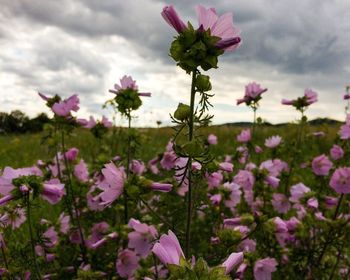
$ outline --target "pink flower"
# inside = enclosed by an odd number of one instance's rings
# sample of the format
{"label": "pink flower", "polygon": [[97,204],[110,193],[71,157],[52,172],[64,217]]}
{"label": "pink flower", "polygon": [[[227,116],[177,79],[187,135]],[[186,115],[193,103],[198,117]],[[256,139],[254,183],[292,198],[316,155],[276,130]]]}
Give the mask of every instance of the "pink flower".
{"label": "pink flower", "polygon": [[[226,13],[219,18],[214,8],[207,9],[201,5],[197,5],[196,10],[198,18],[199,26],[198,30],[202,30],[206,31],[209,29],[212,36],[216,36],[222,39],[215,45],[221,49],[231,51],[237,48],[242,39],[239,36],[240,31],[233,26],[232,17],[232,13]],[[162,15],[166,22],[175,29],[178,33],[182,33],[187,28],[183,21],[179,17],[176,12],[173,6],[166,6],[163,10]]]}
{"label": "pink flower", "polygon": [[233,170],[233,164],[229,162],[223,162],[219,164],[219,168],[224,171],[228,172],[232,172]]}
{"label": "pink flower", "polygon": [[206,30],[210,29],[211,35],[222,39],[216,44],[217,47],[228,51],[232,51],[237,48],[241,40],[239,36],[240,30],[233,26],[232,13],[227,13],[219,17],[218,17],[216,12],[214,8],[207,9],[201,5],[197,5],[196,8],[197,15],[198,17],[199,29],[203,29]]}
{"label": "pink flower", "polygon": [[52,179],[43,183],[43,189],[41,194],[43,199],[47,201],[51,204],[57,204],[62,198],[66,193],[64,188],[64,184],[61,184],[59,180],[57,179]]}
{"label": "pink flower", "polygon": [[116,269],[118,273],[121,277],[125,277],[127,278],[131,277],[134,273],[139,267],[139,258],[134,251],[132,251],[128,249],[125,249],[119,253],[118,256],[116,264]]}
{"label": "pink flower", "polygon": [[99,241],[104,237],[107,232],[109,228],[109,224],[103,221],[104,222],[101,222],[94,224],[91,231],[92,233],[90,237],[86,240],[86,244],[88,248],[95,249],[91,247],[94,245],[92,244],[94,244]]}
{"label": "pink flower", "polygon": [[318,101],[317,97],[318,95],[317,93],[310,89],[305,89],[304,96],[306,97],[306,101],[308,105],[310,105]]}
{"label": "pink flower", "polygon": [[0,224],[4,226],[5,227],[11,225],[13,230],[20,227],[26,220],[26,214],[24,209],[20,208],[16,208],[12,211],[8,211],[11,213],[4,213],[0,218]]}
{"label": "pink flower", "polygon": [[102,200],[101,205],[109,205],[114,201],[122,194],[126,175],[122,168],[117,168],[113,163],[105,164],[105,167],[101,171],[104,177],[102,181],[98,184],[98,188],[104,191],[98,195],[98,198]]}
{"label": "pink flower", "polygon": [[60,232],[64,234],[67,234],[70,228],[70,217],[69,215],[65,215],[64,212],[60,214],[59,218],[60,228]]}
{"label": "pink flower", "polygon": [[330,182],[330,186],[338,193],[346,194],[350,193],[350,167],[342,167],[337,169],[336,169],[331,178]]}
{"label": "pink flower", "polygon": [[153,248],[152,251],[160,260],[163,264],[167,265],[168,264],[172,264],[179,265],[180,259],[181,257],[184,258],[184,255],[178,240],[174,233],[170,230],[169,229],[168,234],[168,235],[164,234],[160,237],[159,242],[156,243]]}
{"label": "pink flower", "polygon": [[278,146],[279,145],[280,145],[282,138],[280,136],[276,135],[266,139],[265,142],[265,146],[269,148],[274,148]]}
{"label": "pink flower", "polygon": [[258,84],[254,82],[252,82],[245,86],[245,94],[243,98],[241,99],[237,99],[237,105],[240,105],[241,103],[245,103],[248,105],[249,105],[253,102],[257,102],[261,99],[261,95],[268,90],[266,89],[268,88],[261,88],[260,84]]}
{"label": "pink flower", "polygon": [[[116,84],[114,85],[114,89],[110,90],[109,91],[109,92],[114,93],[118,95],[121,92],[126,89],[138,90],[138,86],[136,85],[136,81],[131,78],[133,77],[124,75],[120,81],[120,85]],[[139,93],[140,96],[151,96],[151,93]]]}
{"label": "pink flower", "polygon": [[349,100],[350,98],[350,93],[346,93],[343,98],[345,99],[343,100]]}
{"label": "pink flower", "polygon": [[79,99],[77,95],[74,95],[65,100],[54,103],[52,107],[52,111],[57,115],[59,116],[66,117],[70,115],[71,113],[71,111],[73,111],[77,112],[79,109]]}
{"label": "pink flower", "polygon": [[150,186],[153,190],[163,192],[170,192],[172,189],[173,185],[171,184],[166,183],[153,182]]}
{"label": "pink flower", "polygon": [[221,172],[214,172],[209,175],[207,175],[207,180],[209,189],[211,189],[215,187],[218,187],[221,183],[223,179],[223,176]]}
{"label": "pink flower", "polygon": [[290,204],[287,197],[283,194],[278,193],[274,193],[273,195],[272,204],[275,210],[279,213],[280,213],[284,214],[288,212],[290,208]]}
{"label": "pink flower", "polygon": [[256,280],[270,280],[272,272],[276,271],[276,266],[278,265],[275,259],[273,258],[266,258],[257,261],[254,266],[254,276]]}
{"label": "pink flower", "polygon": [[134,231],[130,232],[128,235],[129,240],[128,247],[134,249],[136,253],[140,255],[142,257],[147,257],[151,251],[152,247],[152,241],[158,236],[158,232],[157,231],[153,225],[149,226],[148,225],[137,220],[132,218],[127,225],[132,228]]}
{"label": "pink flower", "polygon": [[293,105],[295,101],[293,100],[282,99],[282,102],[280,102],[284,105]]}
{"label": "pink flower", "polygon": [[318,201],[317,199],[313,197],[314,198],[309,198],[307,201],[307,206],[310,208],[315,209],[313,210],[317,209],[319,204],[318,205]]}
{"label": "pink flower", "polygon": [[79,152],[80,151],[76,148],[74,147],[70,149],[65,153],[66,160],[67,159],[69,161],[74,161],[76,158]]}
{"label": "pink flower", "polygon": [[85,162],[82,158],[79,163],[80,164],[75,165],[74,170],[74,176],[79,180],[77,181],[83,182],[87,182],[89,178],[89,175],[86,163]]}
{"label": "pink flower", "polygon": [[317,175],[322,176],[326,176],[328,175],[331,168],[332,168],[333,164],[328,158],[325,154],[319,156],[314,158],[312,162],[312,166],[313,172]]}
{"label": "pink flower", "polygon": [[291,192],[291,196],[289,200],[292,202],[297,203],[298,203],[301,198],[304,197],[305,193],[312,191],[310,189],[302,183],[300,183],[291,187],[290,192]]}
{"label": "pink flower", "polygon": [[334,160],[338,160],[342,158],[344,155],[344,151],[341,147],[337,145],[333,145],[333,146],[330,151],[331,158]]}
{"label": "pink flower", "polygon": [[9,195],[6,195],[1,198],[0,199],[0,206],[6,205],[6,204],[15,199],[15,197],[11,194],[7,194]]}
{"label": "pink flower", "polygon": [[170,170],[175,167],[175,162],[177,158],[176,154],[172,151],[169,151],[164,153],[162,158],[160,162],[161,167],[166,170]]}
{"label": "pink flower", "polygon": [[250,129],[246,129],[242,130],[240,134],[237,137],[237,141],[243,143],[249,142],[251,139],[251,133]]}
{"label": "pink flower", "polygon": [[92,115],[91,117],[90,115],[89,120],[81,119],[77,119],[77,123],[81,125],[81,126],[85,128],[90,129],[96,126],[96,121]]}
{"label": "pink flower", "polygon": [[213,134],[210,134],[207,139],[208,143],[211,145],[217,145],[218,141],[217,140],[217,136]]}
{"label": "pink flower", "polygon": [[134,174],[141,175],[145,172],[145,165],[142,161],[136,160],[132,160],[129,167],[130,169]]}
{"label": "pink flower", "polygon": [[174,28],[179,34],[187,28],[185,24],[179,17],[176,11],[172,5],[168,6],[165,6],[161,14],[162,16],[168,24]]}
{"label": "pink flower", "polygon": [[104,116],[102,116],[102,118],[101,123],[104,127],[109,128],[113,126],[113,123],[110,121]]}
{"label": "pink flower", "polygon": [[50,248],[56,246],[58,242],[58,237],[57,233],[54,228],[53,226],[48,229],[48,230],[43,233],[43,236],[45,239],[44,243],[46,247]]}
{"label": "pink flower", "polygon": [[349,124],[345,124],[341,126],[338,134],[339,134],[341,139],[344,140],[350,139],[350,126]]}
{"label": "pink flower", "polygon": [[224,201],[225,206],[231,208],[233,208],[239,204],[241,199],[241,195],[242,193],[239,185],[233,182],[225,182],[223,186],[224,188],[230,190],[230,193],[229,198]]}
{"label": "pink flower", "polygon": [[244,254],[241,252],[237,253],[231,253],[230,255],[222,265],[224,268],[225,266],[225,273],[228,274],[231,272],[234,267],[243,262]]}
{"label": "pink flower", "polygon": [[212,205],[216,206],[214,205],[219,205],[222,199],[222,195],[220,194],[215,194],[211,196],[210,199],[210,200],[212,204]]}

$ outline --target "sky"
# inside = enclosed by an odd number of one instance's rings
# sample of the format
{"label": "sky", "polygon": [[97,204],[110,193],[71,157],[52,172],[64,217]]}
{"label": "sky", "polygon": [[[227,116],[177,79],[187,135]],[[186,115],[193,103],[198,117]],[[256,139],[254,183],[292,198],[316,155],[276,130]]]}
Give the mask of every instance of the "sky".
{"label": "sky", "polygon": [[[282,98],[293,99],[303,95],[305,88],[310,88],[319,93],[319,102],[311,106],[307,112],[308,118],[327,117],[343,120],[345,103],[342,99],[346,85],[350,84],[350,22],[349,18],[350,0],[308,0],[298,1],[276,0],[227,0],[215,1],[175,0],[171,2],[152,0],[10,0],[0,0],[0,111],[22,110],[32,117],[41,112],[50,112],[37,94],[38,90],[49,95],[59,93],[63,98],[78,93],[81,103],[81,109],[76,115],[83,118],[92,115],[97,118],[103,115],[112,117],[112,109],[102,109],[103,102],[114,97],[108,91],[124,75],[131,75],[137,82],[140,91],[153,93],[151,98],[143,97],[143,106],[135,113],[134,126],[155,126],[158,119],[165,125],[171,124],[169,114],[174,112],[179,102],[188,103],[191,77],[178,67],[169,55],[169,47],[176,33],[160,16],[163,6],[172,4],[185,22],[190,21],[197,27],[195,5],[201,4],[207,7],[214,7],[219,15],[232,11],[234,25],[240,29],[243,43],[237,50],[219,57],[219,68],[208,71],[211,78],[213,89],[212,108],[210,112],[214,114],[213,124],[253,120],[252,111],[243,105],[236,106],[236,100],[244,95],[245,84],[255,81],[268,89],[260,103],[258,114],[262,119],[274,123],[294,121],[300,116],[293,109],[280,104]],[[124,125],[124,121],[118,115],[115,123]]]}

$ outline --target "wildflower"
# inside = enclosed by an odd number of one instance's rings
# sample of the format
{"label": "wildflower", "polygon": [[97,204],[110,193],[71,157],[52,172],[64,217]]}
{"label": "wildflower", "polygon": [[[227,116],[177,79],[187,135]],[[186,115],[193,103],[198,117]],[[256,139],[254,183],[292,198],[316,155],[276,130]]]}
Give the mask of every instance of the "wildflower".
{"label": "wildflower", "polygon": [[265,142],[265,146],[269,148],[274,148],[281,144],[282,138],[280,136],[276,135],[266,139]]}
{"label": "wildflower", "polygon": [[173,185],[171,184],[166,183],[152,182],[150,186],[153,190],[163,192],[170,192],[172,189]]}
{"label": "wildflower", "polygon": [[135,252],[142,257],[144,257],[148,256],[151,251],[152,247],[152,241],[158,236],[158,232],[157,231],[153,225],[149,226],[148,225],[137,220],[132,218],[127,225],[135,231],[130,232],[128,235],[129,240],[128,247],[131,248],[135,249]]}
{"label": "wildflower", "polygon": [[225,273],[228,274],[231,272],[234,267],[243,262],[243,260],[244,256],[242,252],[238,252],[240,253],[231,253],[230,255],[221,266],[225,267]]}
{"label": "wildflower", "polygon": [[51,109],[56,115],[64,117],[71,115],[71,111],[73,111],[77,112],[79,109],[79,99],[77,95],[76,94],[66,99],[62,101],[62,100],[53,104]]}
{"label": "wildflower", "polygon": [[101,205],[106,205],[110,204],[114,201],[122,194],[125,178],[125,173],[123,169],[121,168],[116,167],[113,163],[108,163],[110,164],[105,164],[105,168],[102,169],[102,173],[104,177],[102,181],[98,184],[98,188],[99,188],[104,191],[97,196],[102,200]]}
{"label": "wildflower", "polygon": [[77,181],[83,182],[87,182],[89,178],[89,175],[86,163],[85,162],[82,158],[79,163],[74,167],[74,176],[79,180]]}
{"label": "wildflower", "polygon": [[312,162],[312,169],[315,174],[321,176],[326,176],[328,175],[331,168],[332,168],[333,164],[328,158],[325,154],[319,156],[314,158]]}
{"label": "wildflower", "polygon": [[256,280],[270,280],[271,278],[271,273],[275,271],[276,271],[277,262],[276,261],[274,258],[266,258],[257,261],[254,266],[254,276]]}
{"label": "wildflower", "polygon": [[167,265],[168,264],[172,264],[179,265],[180,259],[181,257],[184,258],[184,255],[178,240],[174,233],[170,230],[169,229],[168,234],[164,234],[160,237],[159,242],[156,243],[153,248],[152,251],[160,260],[163,264]]}
{"label": "wildflower", "polygon": [[251,130],[249,129],[245,129],[243,130],[242,130],[240,134],[237,137],[237,141],[242,143],[246,143],[250,141],[251,139]]}
{"label": "wildflower", "polygon": [[243,98],[239,99],[237,99],[237,105],[239,105],[242,103],[247,103],[245,104],[250,107],[251,103],[256,103],[261,99],[261,95],[268,90],[266,89],[268,88],[261,88],[260,84],[258,84],[254,82],[252,82],[245,86],[245,94]]}
{"label": "wildflower", "polygon": [[344,155],[344,151],[341,147],[337,145],[333,145],[333,146],[330,151],[331,158],[334,160],[338,160],[342,158]]}
{"label": "wildflower", "polygon": [[218,141],[217,140],[217,136],[213,134],[210,134],[207,139],[207,142],[211,145],[217,145]]}
{"label": "wildflower", "polygon": [[123,249],[118,255],[118,256],[116,264],[116,269],[118,273],[121,277],[125,277],[127,278],[131,277],[138,268],[139,266],[139,258],[134,251],[132,251],[128,249]]}
{"label": "wildflower", "polygon": [[346,194],[350,193],[350,167],[342,167],[337,169],[336,169],[332,176],[330,180],[330,186],[338,193]]}
{"label": "wildflower", "polygon": [[59,180],[57,179],[52,179],[43,183],[43,189],[41,194],[43,199],[44,199],[50,203],[51,204],[57,204],[62,198],[66,193],[65,194],[64,184],[61,184]]}
{"label": "wildflower", "polygon": [[289,200],[292,202],[297,203],[298,203],[301,198],[304,197],[305,193],[312,191],[310,189],[302,183],[295,184],[297,185],[292,186],[290,192],[291,192],[291,196]]}

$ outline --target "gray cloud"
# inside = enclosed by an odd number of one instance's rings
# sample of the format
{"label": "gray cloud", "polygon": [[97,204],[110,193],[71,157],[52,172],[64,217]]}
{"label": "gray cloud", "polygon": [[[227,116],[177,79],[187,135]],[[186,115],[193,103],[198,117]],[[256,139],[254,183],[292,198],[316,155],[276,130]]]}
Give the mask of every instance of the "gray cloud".
{"label": "gray cloud", "polygon": [[[186,100],[188,77],[175,69],[174,63],[168,55],[168,51],[172,38],[177,33],[159,16],[165,1],[151,0],[120,1],[112,0],[97,1],[91,0],[58,1],[52,0],[43,1],[37,0],[0,0],[0,46],[2,50],[0,54],[0,69],[6,74],[6,78],[0,78],[0,89],[8,95],[0,101],[6,104],[21,104],[17,101],[10,103],[6,100],[17,90],[34,92],[39,89],[50,92],[60,92],[66,95],[77,92],[83,95],[81,100],[86,102],[85,113],[101,113],[99,101],[108,98],[107,89],[115,82],[115,78],[129,73],[136,77],[141,85],[154,93],[154,101],[145,102],[145,110],[159,111],[161,115],[167,117],[164,108],[176,107],[177,99]],[[247,82],[255,80],[270,88],[268,98],[274,101],[265,101],[272,108],[278,108],[281,96],[295,97],[302,94],[304,88],[311,87],[319,91],[322,102],[330,102],[336,106],[339,113],[341,106],[340,99],[334,100],[334,93],[341,95],[350,73],[347,63],[350,56],[350,23],[347,12],[350,8],[350,2],[345,0],[335,0],[325,1],[311,0],[301,1],[292,5],[290,1],[265,0],[228,0],[218,1],[176,0],[172,2],[183,19],[196,23],[195,5],[201,3],[207,6],[215,6],[219,14],[229,11],[234,12],[234,22],[242,31],[243,45],[235,52],[226,54],[220,57],[220,70],[210,71],[213,75],[214,91],[218,96],[215,102],[223,104],[229,103],[223,98],[230,98],[229,104],[235,105],[234,99],[240,97]],[[329,111],[321,106],[316,110],[327,115]],[[21,100],[25,109],[27,94],[23,93]],[[224,117],[217,116],[217,122],[223,122],[227,117],[227,113]],[[246,118],[246,115],[237,114],[235,118]],[[266,118],[278,119],[272,114]],[[12,92],[8,87],[12,83],[13,87]]]}

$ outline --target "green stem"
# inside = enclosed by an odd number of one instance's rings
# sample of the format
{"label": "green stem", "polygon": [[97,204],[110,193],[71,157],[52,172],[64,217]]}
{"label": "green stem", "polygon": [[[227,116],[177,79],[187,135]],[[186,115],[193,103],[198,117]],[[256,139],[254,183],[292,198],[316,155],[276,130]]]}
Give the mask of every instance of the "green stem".
{"label": "green stem", "polygon": [[2,241],[1,244],[1,250],[3,257],[4,262],[6,270],[8,271],[9,267],[8,268],[8,263],[6,255],[4,248],[5,245]]}
{"label": "green stem", "polygon": [[[330,244],[332,240],[333,230],[334,229],[330,229],[326,238],[326,241],[323,247],[320,255],[316,263],[317,265],[321,265],[321,262],[326,251],[326,250]],[[335,212],[332,218],[332,220],[336,220],[337,217],[339,212],[340,208],[344,195],[345,194],[341,194],[340,198],[339,198]]]}
{"label": "green stem", "polygon": [[[129,179],[130,173],[131,152],[131,135],[130,137],[131,129],[131,112],[129,111],[127,115],[128,119],[128,133],[127,152],[127,156],[126,173],[127,179]],[[125,188],[124,191],[124,223],[127,224],[128,222],[128,196]]]}
{"label": "green stem", "polygon": [[30,238],[31,248],[32,256],[34,263],[34,269],[36,277],[36,279],[41,279],[41,275],[39,267],[37,262],[35,250],[35,246],[32,227],[31,214],[31,209],[30,205],[29,194],[25,196],[27,211],[27,219],[29,232]]}
{"label": "green stem", "polygon": [[255,134],[256,126],[256,115],[257,107],[253,106],[255,107],[251,107],[253,108],[253,120],[252,135],[252,142],[253,142]]}
{"label": "green stem", "polygon": [[64,131],[63,130],[61,136],[62,146],[62,151],[64,159],[65,167],[67,172],[68,184],[66,184],[67,188],[67,195],[70,195],[70,199],[75,213],[75,220],[74,217],[71,207],[69,208],[70,212],[70,216],[73,222],[76,221],[77,226],[81,241],[80,247],[84,263],[85,262],[87,261],[86,252],[85,241],[84,237],[80,220],[80,215],[73,191],[73,186],[72,182],[70,166],[66,156],[65,141],[64,135]]}
{"label": "green stem", "polygon": [[[192,211],[192,157],[190,157],[189,156],[187,165],[188,171],[188,181],[187,204],[187,212],[186,235],[186,241],[185,246],[186,256],[189,256],[190,250],[191,227]],[[189,129],[188,140],[191,141],[193,140],[194,122],[194,114],[195,92],[196,94],[195,87],[196,75],[197,69],[195,69],[192,73],[191,95],[190,104],[190,117],[188,125]]]}

